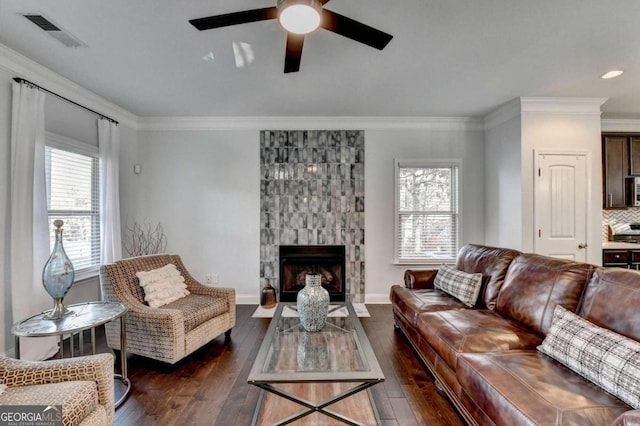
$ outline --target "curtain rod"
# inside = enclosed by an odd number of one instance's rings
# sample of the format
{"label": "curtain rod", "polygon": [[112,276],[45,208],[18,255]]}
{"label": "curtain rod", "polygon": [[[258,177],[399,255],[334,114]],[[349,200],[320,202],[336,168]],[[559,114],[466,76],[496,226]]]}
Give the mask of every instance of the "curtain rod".
{"label": "curtain rod", "polygon": [[116,126],[119,122],[94,110],[87,107],[67,98],[49,90],[30,81],[16,76],[13,80],[19,83],[24,83],[32,86],[44,91],[61,99],[77,106],[93,113],[116,124]]}

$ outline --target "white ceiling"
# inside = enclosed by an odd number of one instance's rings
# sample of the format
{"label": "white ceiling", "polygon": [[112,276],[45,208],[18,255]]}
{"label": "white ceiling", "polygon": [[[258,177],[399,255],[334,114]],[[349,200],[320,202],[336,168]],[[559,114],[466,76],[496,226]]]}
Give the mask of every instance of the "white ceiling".
{"label": "white ceiling", "polygon": [[[189,19],[275,5],[276,0],[107,0],[0,0],[0,42],[114,103],[139,116],[387,116],[480,117],[516,97],[609,97],[602,109],[608,117],[640,117],[640,0],[331,0],[325,7],[394,35],[386,50],[379,51],[322,29],[305,40],[300,73],[283,74],[285,34],[273,20],[199,32],[188,23]],[[67,48],[20,16],[18,12],[41,12],[89,46],[76,49]],[[232,42],[250,43],[256,59],[244,68],[235,68]],[[600,80],[599,75],[617,67],[626,70],[623,76],[610,80]],[[202,60],[211,51],[216,59],[211,61]]]}

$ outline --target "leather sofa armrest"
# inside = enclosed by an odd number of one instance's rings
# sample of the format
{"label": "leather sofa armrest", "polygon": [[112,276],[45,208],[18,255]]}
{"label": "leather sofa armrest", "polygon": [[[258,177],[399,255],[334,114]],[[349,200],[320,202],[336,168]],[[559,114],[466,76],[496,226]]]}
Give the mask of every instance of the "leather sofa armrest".
{"label": "leather sofa armrest", "polygon": [[429,289],[434,287],[433,285],[435,277],[438,271],[437,269],[433,270],[406,270],[404,276],[404,282],[406,287],[410,289]]}
{"label": "leather sofa armrest", "polygon": [[631,410],[624,413],[617,418],[611,426],[640,426],[640,410]]}

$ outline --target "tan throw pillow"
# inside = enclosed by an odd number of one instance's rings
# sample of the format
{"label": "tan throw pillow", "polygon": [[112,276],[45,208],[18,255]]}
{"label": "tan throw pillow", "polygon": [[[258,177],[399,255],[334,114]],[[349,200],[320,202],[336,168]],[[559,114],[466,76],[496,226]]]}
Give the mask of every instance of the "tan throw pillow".
{"label": "tan throw pillow", "polygon": [[187,289],[184,278],[173,264],[168,264],[160,268],[148,271],[143,271],[136,273],[141,287],[143,288],[145,295],[144,299],[150,307],[159,307],[167,304],[186,296],[191,293]]}
{"label": "tan throw pillow", "polygon": [[477,302],[482,284],[482,274],[478,273],[472,274],[460,271],[450,266],[443,264],[438,271],[434,280],[434,287],[456,298],[469,307],[473,307]]}

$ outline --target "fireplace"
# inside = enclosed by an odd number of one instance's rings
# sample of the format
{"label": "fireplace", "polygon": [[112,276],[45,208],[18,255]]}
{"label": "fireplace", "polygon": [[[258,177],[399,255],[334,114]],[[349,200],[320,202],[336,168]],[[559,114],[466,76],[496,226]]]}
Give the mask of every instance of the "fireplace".
{"label": "fireplace", "polygon": [[320,274],[322,285],[329,293],[331,301],[345,301],[345,246],[341,245],[331,246],[316,246],[300,245],[294,246],[284,245],[279,247],[280,271],[279,300],[283,302],[295,302],[298,291],[305,286],[305,278],[307,273]]}

